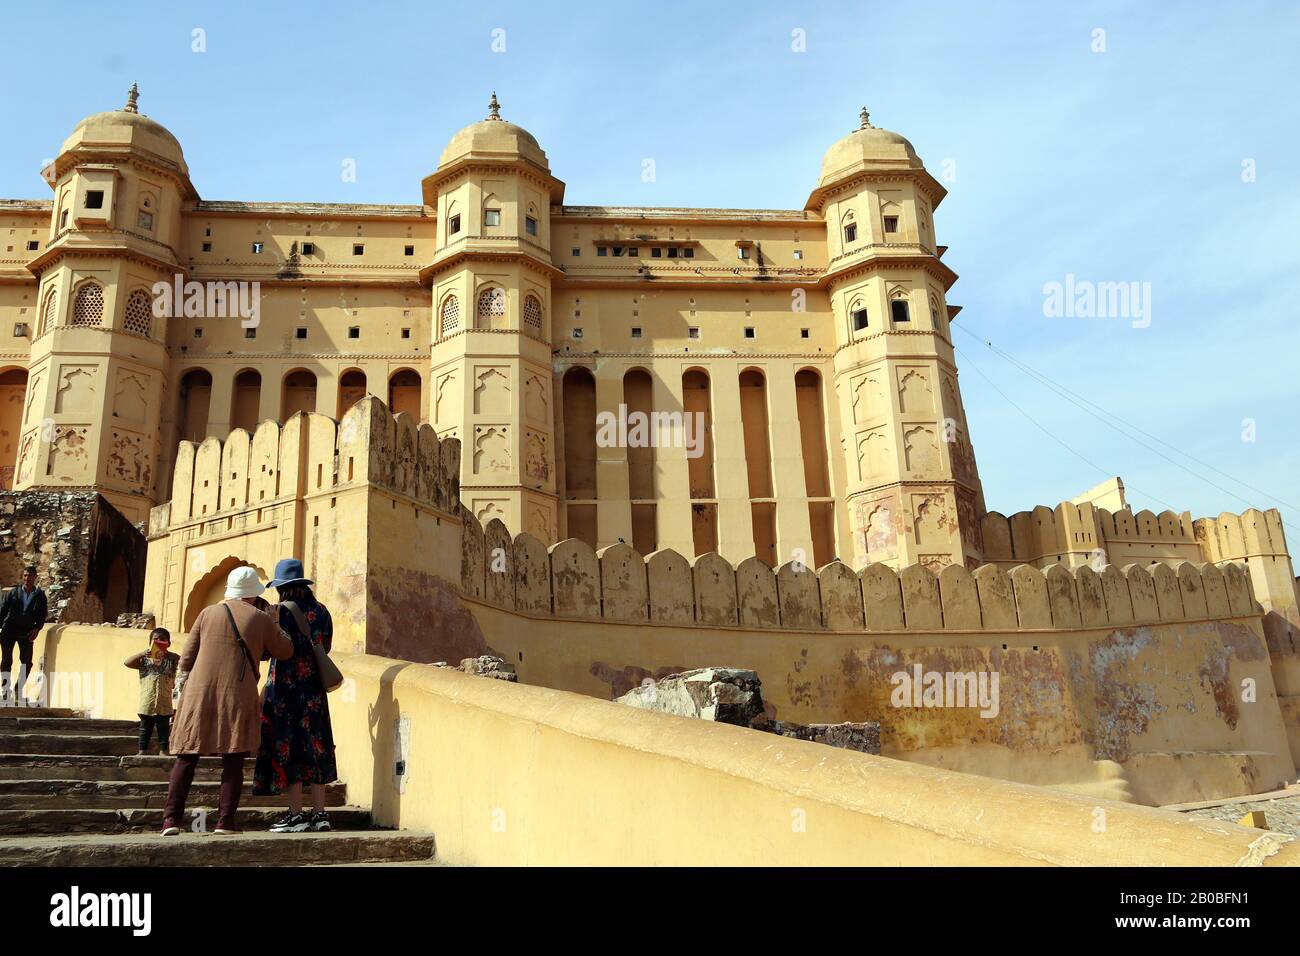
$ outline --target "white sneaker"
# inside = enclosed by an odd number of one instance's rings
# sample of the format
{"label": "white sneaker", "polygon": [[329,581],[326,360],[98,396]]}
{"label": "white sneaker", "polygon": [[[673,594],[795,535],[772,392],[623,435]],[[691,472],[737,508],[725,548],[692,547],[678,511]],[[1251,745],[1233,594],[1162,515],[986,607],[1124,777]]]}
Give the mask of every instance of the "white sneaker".
{"label": "white sneaker", "polygon": [[165,828],[161,831],[161,835],[165,837],[172,836],[176,836],[181,833],[181,829],[176,826],[170,826]]}

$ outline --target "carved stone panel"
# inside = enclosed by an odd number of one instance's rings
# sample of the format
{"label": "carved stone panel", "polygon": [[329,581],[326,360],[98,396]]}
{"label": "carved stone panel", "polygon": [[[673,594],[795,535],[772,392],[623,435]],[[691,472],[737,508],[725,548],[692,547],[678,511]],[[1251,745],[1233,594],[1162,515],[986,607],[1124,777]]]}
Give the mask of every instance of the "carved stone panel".
{"label": "carved stone panel", "polygon": [[149,376],[140,372],[121,370],[118,374],[114,390],[112,413],[113,417],[125,423],[144,424],[147,420]]}
{"label": "carved stone panel", "polygon": [[95,366],[65,366],[60,367],[55,404],[55,412],[61,414],[94,413],[96,404],[96,392],[95,377],[98,370]]}
{"label": "carved stone panel", "polygon": [[151,444],[145,435],[113,428],[110,439],[111,444],[106,464],[106,477],[111,480],[124,482],[140,490],[148,489],[152,479],[152,451]]}
{"label": "carved stone panel", "polygon": [[509,368],[505,366],[479,366],[475,368],[474,391],[474,414],[498,415],[507,414],[511,411],[511,397]]}
{"label": "carved stone panel", "polygon": [[502,476],[512,470],[509,430],[505,425],[483,425],[475,428],[473,459],[473,469],[475,475],[493,475]]}

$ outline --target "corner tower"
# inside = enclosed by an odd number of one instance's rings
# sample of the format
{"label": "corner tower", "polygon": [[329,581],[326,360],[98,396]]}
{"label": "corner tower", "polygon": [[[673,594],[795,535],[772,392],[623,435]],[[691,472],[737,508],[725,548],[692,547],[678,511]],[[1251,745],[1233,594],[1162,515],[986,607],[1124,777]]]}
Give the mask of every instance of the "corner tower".
{"label": "corner tower", "polygon": [[158,458],[160,411],[166,391],[167,360],[165,319],[154,317],[152,287],[184,273],[178,258],[183,204],[197,198],[178,140],[161,125],[139,112],[134,83],[123,108],[86,117],[76,127],[45,174],[55,194],[48,246],[28,267],[39,279],[38,308],[15,478],[16,489],[94,487],[134,522],[145,520],[156,499],[154,465]]}
{"label": "corner tower", "polygon": [[486,118],[459,131],[444,150],[437,171],[423,180],[423,203],[434,210],[437,226],[434,258],[420,276],[431,292],[433,318],[430,417],[440,437],[453,436],[462,441],[461,501],[484,524],[498,517],[510,528],[527,531],[550,543],[557,539],[558,521],[555,463],[555,421],[550,347],[552,278],[560,274],[551,259],[550,206],[562,202],[564,185],[551,175],[545,153],[529,131],[503,120],[494,92]]}
{"label": "corner tower", "polygon": [[946,194],[904,137],[872,125],[864,107],[859,128],[833,145],[823,159],[821,179],[806,204],[826,221],[828,262],[825,280],[836,330],[834,382],[846,433],[841,437],[847,477],[845,496],[854,542],[854,563],[924,564],[935,570],[952,563],[975,565],[983,556],[978,524],[985,507],[959,389],[949,323],[956,310],[946,305],[946,292],[957,276],[941,262],[933,225],[933,212]]}

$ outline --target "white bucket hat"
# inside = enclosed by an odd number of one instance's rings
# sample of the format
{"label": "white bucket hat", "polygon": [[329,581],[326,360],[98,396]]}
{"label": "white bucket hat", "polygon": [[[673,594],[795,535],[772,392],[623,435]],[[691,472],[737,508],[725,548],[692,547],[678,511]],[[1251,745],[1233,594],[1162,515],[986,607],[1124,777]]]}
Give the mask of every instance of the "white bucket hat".
{"label": "white bucket hat", "polygon": [[266,589],[260,581],[256,569],[246,566],[242,566],[232,570],[228,576],[225,594],[225,599],[251,598],[260,595]]}

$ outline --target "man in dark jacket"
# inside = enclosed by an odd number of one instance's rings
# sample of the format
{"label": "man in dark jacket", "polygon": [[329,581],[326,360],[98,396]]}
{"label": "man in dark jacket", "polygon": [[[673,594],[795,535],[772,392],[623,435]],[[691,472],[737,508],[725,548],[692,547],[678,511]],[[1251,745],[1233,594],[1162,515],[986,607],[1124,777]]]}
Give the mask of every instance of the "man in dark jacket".
{"label": "man in dark jacket", "polygon": [[9,682],[15,642],[19,649],[20,667],[18,679],[14,687],[20,695],[32,668],[33,643],[46,619],[48,607],[45,592],[36,585],[36,566],[27,566],[24,571],[21,585],[9,591],[0,603],[0,696],[6,699],[10,696]]}

